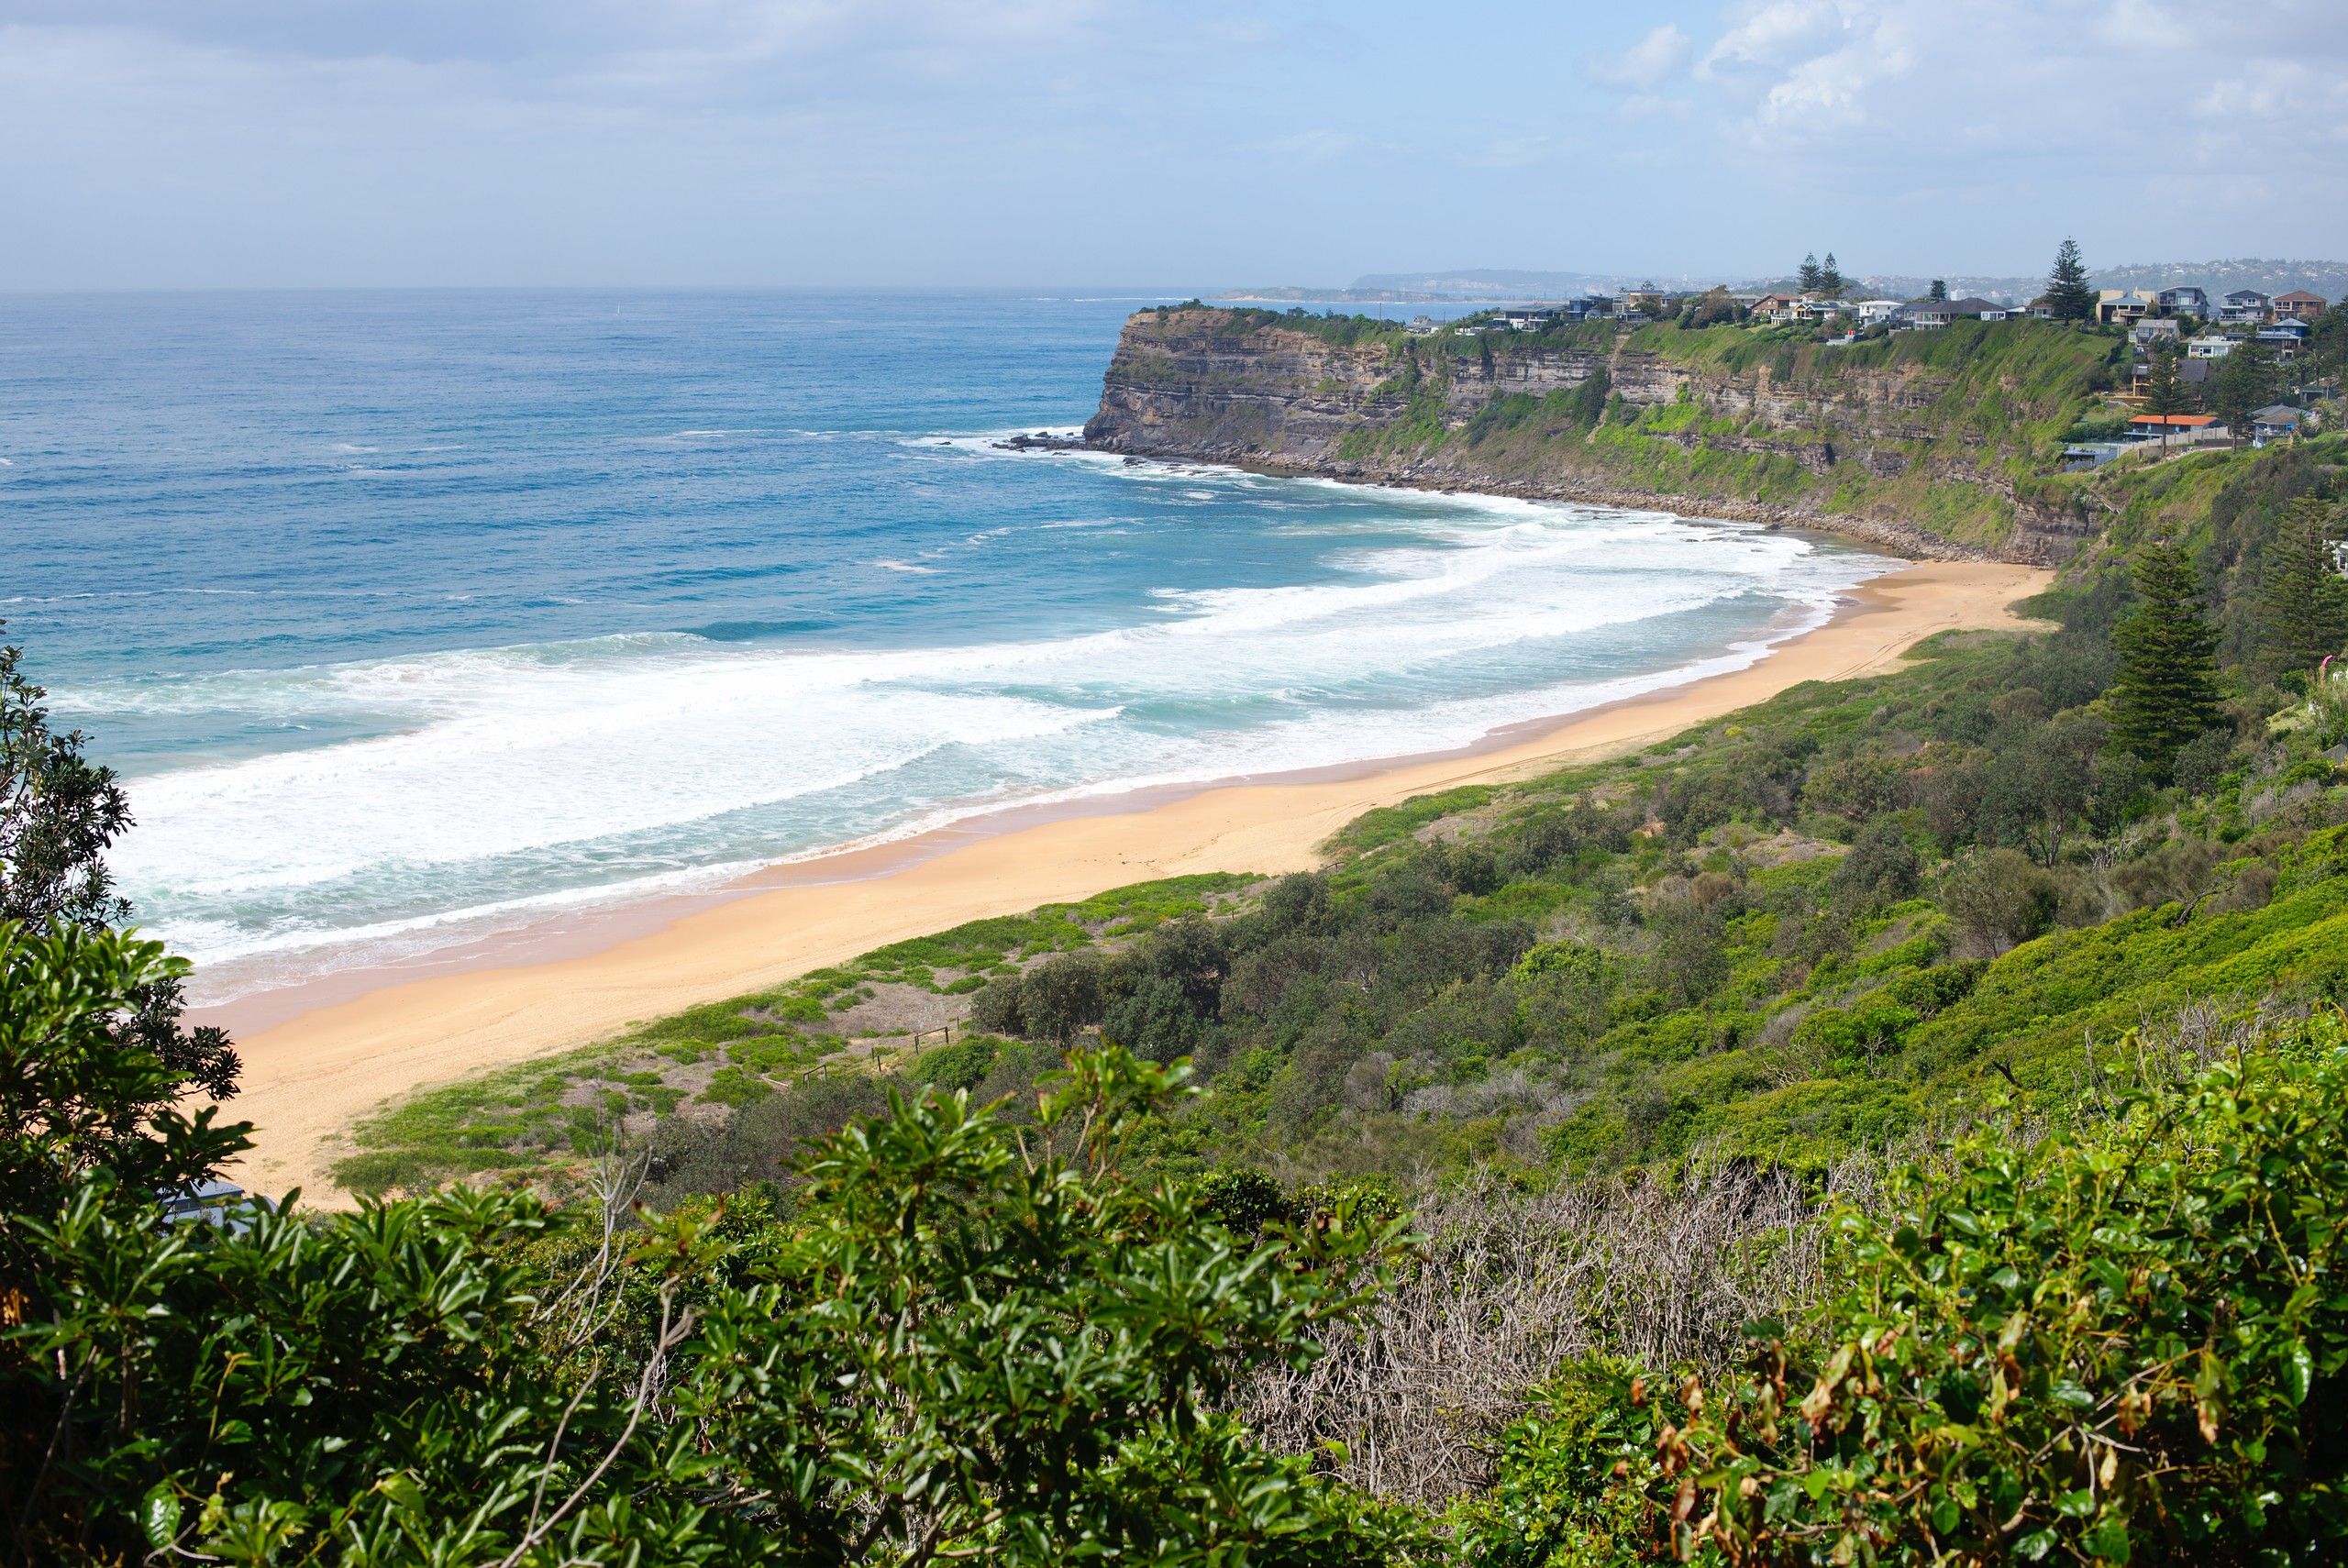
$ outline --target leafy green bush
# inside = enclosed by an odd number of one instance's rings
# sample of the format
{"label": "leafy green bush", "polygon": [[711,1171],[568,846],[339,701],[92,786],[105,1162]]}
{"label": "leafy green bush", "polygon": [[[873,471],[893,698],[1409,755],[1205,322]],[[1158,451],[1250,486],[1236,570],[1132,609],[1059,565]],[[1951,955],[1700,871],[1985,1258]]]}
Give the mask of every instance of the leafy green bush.
{"label": "leafy green bush", "polygon": [[946,1093],[971,1089],[983,1080],[995,1063],[998,1051],[1004,1043],[996,1036],[974,1033],[925,1053],[913,1064],[909,1075],[916,1080]]}
{"label": "leafy green bush", "polygon": [[189,1113],[176,1103],[186,1088],[186,1074],[159,1053],[149,1034],[118,1027],[160,985],[176,983],[187,966],[165,958],[161,945],[118,933],[58,922],[38,933],[15,922],[0,922],[0,1328],[17,1320],[39,1296],[30,1287],[37,1247],[25,1228],[28,1219],[54,1212],[66,1198],[99,1182],[107,1197],[143,1212],[158,1192],[201,1179],[243,1147],[242,1128],[220,1126],[209,1106]]}
{"label": "leafy green bush", "polygon": [[1647,1503],[1677,1522],[1675,1550],[1738,1562],[1960,1561],[2271,1562],[2327,1561],[2348,1533],[2341,1466],[2348,1430],[2348,1296],[2337,1285],[2348,1255],[2348,1038],[2336,1012],[2302,1026],[2272,1048],[2213,1066],[2180,1086],[2141,1090],[2088,1130],[2036,1143],[1986,1132],[1902,1178],[1888,1213],[1844,1212],[1834,1262],[1841,1288],[1801,1332],[1760,1341],[1749,1368],[1710,1399],[1693,1384],[1687,1423],[1659,1433],[1660,1472],[1641,1483]]}
{"label": "leafy green bush", "polygon": [[[1259,1449],[1217,1411],[1249,1368],[1310,1362],[1321,1327],[1350,1313],[1375,1286],[1396,1229],[1335,1222],[1245,1249],[1176,1191],[1116,1174],[1133,1130],[1182,1076],[1111,1051],[1075,1057],[1027,1141],[962,1098],[900,1099],[818,1154],[791,1222],[729,1223],[724,1206],[684,1204],[636,1237],[520,1195],[464,1193],[378,1205],[331,1220],[256,1211],[245,1231],[172,1230],[117,1203],[110,1174],[83,1172],[52,1211],[10,1217],[28,1237],[32,1311],[0,1338],[0,1498],[26,1561],[187,1554],[229,1562],[804,1563],[869,1562],[1390,1563],[1429,1541],[1416,1520]],[[102,1001],[123,979],[93,961],[80,970]]]}
{"label": "leafy green bush", "polygon": [[1461,1559],[1468,1568],[1629,1568],[1657,1554],[1660,1515],[1645,1495],[1662,1479],[1656,1438],[1687,1414],[1678,1403],[1653,1397],[1637,1367],[1617,1358],[1595,1354],[1569,1364],[1550,1383],[1532,1392],[1532,1410],[1501,1432],[1491,1486],[1453,1508],[1452,1518]]}

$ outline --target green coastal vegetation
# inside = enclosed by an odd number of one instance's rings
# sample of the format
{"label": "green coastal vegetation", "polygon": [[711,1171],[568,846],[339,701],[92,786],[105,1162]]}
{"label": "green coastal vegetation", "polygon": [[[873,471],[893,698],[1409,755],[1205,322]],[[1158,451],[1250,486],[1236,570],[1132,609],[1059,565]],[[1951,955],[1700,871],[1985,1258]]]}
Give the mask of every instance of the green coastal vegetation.
{"label": "green coastal vegetation", "polygon": [[[127,817],[119,786],[50,722],[12,650],[0,668],[0,1533],[16,1561],[416,1563],[894,1562],[1408,1563],[2324,1562],[2348,1536],[2342,1424],[2348,1306],[2336,1269],[2348,1199],[2348,687],[2316,668],[2348,643],[2348,439],[2331,436],[2062,478],[2099,525],[2017,633],[1944,635],[1889,674],[1807,686],[1628,756],[1418,799],[1356,820],[1313,873],[1153,882],[917,939],[571,1054],[418,1094],[354,1129],[340,1179],[367,1197],[350,1214],[246,1203],[167,1218],[161,1208],[240,1149],[230,1043],[180,1024],[181,966],[133,933],[103,866]],[[1836,351],[1958,354],[1956,330]],[[2053,398],[2025,416],[2041,436],[2078,412]]]}

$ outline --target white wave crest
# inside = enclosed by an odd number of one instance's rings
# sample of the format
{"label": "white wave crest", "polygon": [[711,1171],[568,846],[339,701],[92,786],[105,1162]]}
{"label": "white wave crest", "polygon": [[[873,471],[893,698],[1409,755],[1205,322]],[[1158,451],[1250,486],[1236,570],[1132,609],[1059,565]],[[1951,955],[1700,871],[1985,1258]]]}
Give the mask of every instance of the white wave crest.
{"label": "white wave crest", "polygon": [[[1385,539],[1324,556],[1325,581],[1157,592],[1150,613],[1102,631],[929,646],[859,648],[709,642],[685,633],[637,634],[289,669],[102,683],[69,694],[83,710],[313,723],[365,738],[173,768],[131,781],[138,825],[119,847],[117,872],[146,915],[197,958],[441,940],[431,933],[709,876],[712,869],[899,835],[1022,801],[1047,801],[1453,748],[1496,728],[1744,664],[1828,613],[1839,593],[1888,564],[1760,529],[1539,502],[1401,492],[1386,513]],[[1417,544],[1392,545],[1398,508]],[[1217,476],[1194,484],[1296,482]]]}

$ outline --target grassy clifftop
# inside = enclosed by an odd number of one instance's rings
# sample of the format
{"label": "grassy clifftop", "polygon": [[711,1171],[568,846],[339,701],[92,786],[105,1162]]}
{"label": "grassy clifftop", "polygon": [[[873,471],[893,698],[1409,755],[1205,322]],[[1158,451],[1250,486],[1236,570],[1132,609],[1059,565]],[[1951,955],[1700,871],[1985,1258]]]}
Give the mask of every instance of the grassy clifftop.
{"label": "grassy clifftop", "polygon": [[1244,462],[1343,477],[1676,505],[1694,502],[1728,514],[1837,527],[1922,552],[2060,560],[2089,532],[2090,514],[2053,472],[2065,434],[2110,389],[2120,340],[2038,323],[1972,323],[1838,346],[1749,327],[1589,323],[1534,334],[1445,331],[1424,338],[1374,320],[1195,308],[1138,313],[1126,326],[1087,438],[1111,450]]}

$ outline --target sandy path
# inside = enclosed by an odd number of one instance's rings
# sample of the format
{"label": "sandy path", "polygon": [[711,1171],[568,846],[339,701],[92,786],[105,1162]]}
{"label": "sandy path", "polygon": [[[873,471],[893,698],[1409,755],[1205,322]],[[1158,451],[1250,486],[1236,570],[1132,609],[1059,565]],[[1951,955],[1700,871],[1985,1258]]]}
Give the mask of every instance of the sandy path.
{"label": "sandy path", "polygon": [[1521,777],[1555,763],[1627,752],[1808,680],[1844,679],[1886,668],[1922,638],[1952,628],[2021,625],[2005,607],[2047,582],[2044,571],[2002,564],[1934,563],[1900,570],[1863,586],[1828,625],[1781,646],[1753,668],[1586,712],[1534,739],[1352,778],[1215,788],[1140,811],[1050,821],[984,838],[867,879],[775,889],[706,908],[589,955],[412,979],[298,1016],[241,1040],[245,1088],[229,1110],[257,1123],[258,1144],[241,1172],[248,1187],[274,1195],[296,1184],[333,1202],[324,1174],[336,1135],[388,1097],[469,1072],[596,1040],[635,1022],[768,985],[896,940],[1151,878],[1217,870],[1278,873],[1316,866],[1318,845],[1364,811],[1455,785]]}

